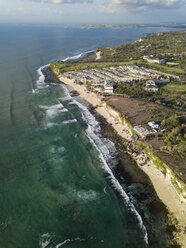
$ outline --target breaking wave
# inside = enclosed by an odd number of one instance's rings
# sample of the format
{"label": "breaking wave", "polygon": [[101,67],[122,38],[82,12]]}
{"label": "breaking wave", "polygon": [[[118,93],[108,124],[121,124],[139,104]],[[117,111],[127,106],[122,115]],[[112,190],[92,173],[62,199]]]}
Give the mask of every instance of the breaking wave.
{"label": "breaking wave", "polygon": [[100,240],[95,237],[91,236],[91,237],[82,238],[78,237],[74,238],[67,238],[66,240],[62,241],[59,243],[55,245],[54,244],[54,240],[53,242],[54,235],[50,235],[49,233],[44,233],[46,234],[42,234],[39,241],[40,248],[45,248],[50,247],[59,248],[70,242],[73,243],[81,242],[85,242],[89,240],[96,240],[101,243],[104,243],[104,240]]}
{"label": "breaking wave", "polygon": [[62,124],[64,125],[74,123],[76,123],[78,121],[75,119],[71,120],[63,121]]}
{"label": "breaking wave", "polygon": [[[103,165],[103,169],[110,175],[106,178],[108,178],[112,185],[113,189],[117,191],[120,195],[121,196],[124,203],[130,211],[132,213],[135,215],[138,221],[140,227],[143,232],[146,245],[148,245],[148,236],[146,228],[143,223],[143,221],[140,215],[135,208],[129,197],[124,190],[117,179],[115,177],[110,167],[112,164],[112,160],[113,158],[108,148],[103,142],[100,136],[100,133],[101,129],[99,124],[95,117],[91,114],[87,107],[75,100],[71,97],[72,102],[77,105],[82,112],[82,116],[83,118],[86,122],[88,127],[87,126],[86,132],[89,139],[94,146],[99,152],[100,154],[100,160],[102,161]],[[63,85],[63,87],[68,94],[69,95],[70,95],[67,88]],[[115,149],[115,147],[113,143],[112,142],[112,149],[116,150]],[[111,147],[111,142],[110,145]]]}
{"label": "breaking wave", "polygon": [[68,62],[81,59],[86,57],[88,54],[96,52],[96,50],[94,50],[90,51],[84,52],[74,56],[68,57],[62,60],[64,62]]}
{"label": "breaking wave", "polygon": [[42,72],[43,69],[49,66],[49,64],[47,65],[45,65],[41,67],[37,70],[37,72],[39,76],[38,80],[36,82],[36,89],[32,89],[33,94],[34,94],[36,93],[38,89],[46,88],[49,87],[45,82],[45,77],[43,73]]}
{"label": "breaking wave", "polygon": [[61,103],[60,103],[53,105],[49,106],[41,105],[39,107],[46,110],[46,116],[50,119],[55,117],[59,114],[62,113],[67,112],[69,111],[65,108],[64,107]]}
{"label": "breaking wave", "polygon": [[[113,157],[111,155],[110,150],[103,142],[100,136],[101,129],[99,124],[95,118],[90,112],[87,107],[72,98],[66,86],[62,85],[63,88],[66,95],[58,100],[61,101],[70,101],[78,106],[82,113],[82,116],[88,126],[86,132],[89,139],[94,146],[99,152],[100,156],[100,160],[102,161],[103,165],[103,169],[109,174],[108,178],[112,185],[113,189],[117,191],[121,196],[124,203],[128,208],[136,217],[138,221],[140,227],[143,232],[144,236],[144,241],[148,247],[148,236],[146,228],[143,223],[143,221],[140,215],[135,208],[129,197],[124,190],[117,179],[115,177],[111,169]],[[37,81],[37,89],[46,88],[45,77],[42,72],[42,69],[50,65],[46,65],[38,69],[39,78]],[[60,103],[51,107],[45,106],[39,106],[46,109],[48,116],[53,116],[61,110],[63,105]],[[81,58],[87,55],[87,53],[83,53],[76,56],[70,57],[63,60],[64,62]],[[58,248],[71,241],[69,238],[56,246]],[[78,122],[74,119],[72,120],[63,121],[62,124],[68,124]],[[48,123],[47,127],[51,127],[59,124],[55,123]],[[109,144],[112,148],[112,149],[116,150],[114,145],[111,141]],[[41,246],[43,248],[46,246]]]}

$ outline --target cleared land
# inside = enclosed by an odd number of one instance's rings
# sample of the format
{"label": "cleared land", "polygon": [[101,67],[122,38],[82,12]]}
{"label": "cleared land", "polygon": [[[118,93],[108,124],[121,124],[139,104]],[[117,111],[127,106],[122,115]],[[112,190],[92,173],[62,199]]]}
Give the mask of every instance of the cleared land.
{"label": "cleared land", "polygon": [[[149,122],[155,120],[161,121],[168,118],[172,115],[172,110],[164,106],[155,104],[155,103],[144,101],[146,100],[135,98],[127,98],[114,96],[106,99],[106,103],[114,109],[123,115],[124,115],[128,122],[132,123],[132,126],[141,125]],[[162,151],[162,147],[167,146],[160,134],[160,138],[155,136],[148,139],[144,141],[150,146],[155,154],[164,162],[170,166],[170,167],[180,179],[186,182],[186,163],[185,159],[180,156],[176,156],[166,151]]]}
{"label": "cleared land", "polygon": [[106,101],[108,105],[115,109],[126,117],[129,122],[134,126],[143,124],[155,119],[161,120],[169,116],[172,112],[171,110],[164,107],[160,105],[155,104],[151,102],[144,101],[143,99],[135,98],[128,98],[113,96],[114,97],[109,97]]}

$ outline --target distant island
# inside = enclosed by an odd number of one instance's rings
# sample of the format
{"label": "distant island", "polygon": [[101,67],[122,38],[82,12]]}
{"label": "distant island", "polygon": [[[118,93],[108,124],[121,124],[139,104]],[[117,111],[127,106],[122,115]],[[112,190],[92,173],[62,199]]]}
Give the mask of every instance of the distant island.
{"label": "distant island", "polygon": [[89,29],[118,29],[131,28],[135,28],[154,27],[171,28],[185,28],[186,26],[186,24],[185,23],[173,24],[168,23],[170,24],[162,23],[164,24],[101,24],[83,25],[82,28]]}
{"label": "distant island", "polygon": [[[184,234],[184,227],[186,219],[186,173],[186,113],[185,115],[186,104],[186,30],[173,32],[165,32],[145,35],[133,44],[126,44],[116,47],[106,47],[97,49],[95,56],[91,53],[85,57],[75,61],[57,61],[50,64],[50,70],[60,81],[64,83],[72,90],[79,93],[81,97],[90,102],[97,112],[105,118],[108,123],[112,125],[119,135],[124,138],[127,145],[127,151],[135,160],[139,166],[149,177],[159,197],[168,208],[170,212],[174,213],[179,222],[181,227],[179,235],[180,242],[186,242]],[[86,28],[122,28],[122,25],[93,26],[95,25]]]}

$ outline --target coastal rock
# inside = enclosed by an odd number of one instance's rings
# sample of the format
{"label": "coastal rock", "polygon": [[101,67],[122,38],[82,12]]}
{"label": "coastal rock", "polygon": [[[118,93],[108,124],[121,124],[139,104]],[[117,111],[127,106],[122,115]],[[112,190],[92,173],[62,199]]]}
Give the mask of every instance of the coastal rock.
{"label": "coastal rock", "polygon": [[44,67],[42,70],[42,72],[45,77],[45,82],[48,83],[61,83],[57,77],[51,70],[49,66],[48,67]]}

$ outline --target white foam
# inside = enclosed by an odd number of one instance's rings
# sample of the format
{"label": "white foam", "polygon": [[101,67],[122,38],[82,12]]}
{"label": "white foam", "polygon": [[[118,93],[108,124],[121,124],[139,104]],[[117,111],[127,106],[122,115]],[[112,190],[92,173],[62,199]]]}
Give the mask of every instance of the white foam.
{"label": "white foam", "polygon": [[48,118],[53,118],[59,114],[62,113],[69,111],[65,108],[64,107],[62,103],[58,103],[60,104],[56,104],[51,106],[40,105],[39,107],[46,110],[46,114]]}
{"label": "white foam", "polygon": [[72,241],[69,239],[68,239],[66,240],[61,243],[58,244],[58,246],[57,244],[55,248],[58,248],[62,246],[68,242]]}
{"label": "white foam", "polygon": [[38,89],[31,88],[33,89],[27,92],[30,94],[37,94],[38,93]]}
{"label": "white foam", "polygon": [[81,59],[87,56],[87,54],[91,53],[92,52],[96,52],[96,50],[91,50],[93,51],[84,52],[74,56],[68,57],[62,60],[64,62],[68,62],[76,60]]}
{"label": "white foam", "polygon": [[41,67],[37,70],[38,76],[39,74],[39,78],[36,82],[36,85],[37,89],[41,89],[44,88],[49,87],[45,82],[45,77],[43,73],[42,74],[42,70],[46,67],[48,67],[51,65],[49,64],[47,65],[45,65]]}
{"label": "white foam", "polygon": [[[98,123],[95,118],[85,106],[75,100],[74,99],[71,104],[76,104],[81,109],[83,118],[84,118],[88,126],[86,131],[87,135],[92,143],[100,153],[100,159],[103,163],[103,167],[108,174],[109,172],[109,177],[108,177],[112,184],[112,187],[120,193],[125,204],[134,214],[137,218],[140,226],[143,231],[144,235],[144,240],[147,246],[148,244],[148,237],[146,228],[144,225],[141,217],[137,211],[134,206],[130,201],[130,199],[118,181],[114,176],[111,169],[110,169],[109,164],[112,160],[112,157],[108,148],[106,145],[104,145],[101,139],[98,135],[101,129]],[[48,116],[52,117],[61,111],[62,106],[58,104],[49,107],[47,106],[40,106],[46,109]],[[46,88],[45,77],[42,72],[42,69],[50,65],[46,65],[38,69],[39,78],[37,81],[37,87],[38,89],[42,88]],[[62,86],[65,91],[66,95],[58,100],[65,101],[72,100],[72,98],[68,90],[65,86]],[[70,57],[63,60],[65,62],[82,58],[81,57],[86,55],[82,53],[76,56]],[[68,124],[77,122],[77,119],[70,120],[64,121],[63,120],[62,124]],[[55,247],[58,248],[62,246],[68,242],[70,242],[70,239],[67,239]],[[46,127],[50,127],[58,125],[57,123],[48,123]],[[41,247],[45,248],[46,246]]]}
{"label": "white foam", "polygon": [[78,241],[83,242],[81,241],[86,241],[86,239],[80,238],[78,237],[73,240],[74,241]]}
{"label": "white foam", "polygon": [[5,229],[6,227],[12,223],[12,220],[10,216],[8,219],[3,222],[0,223],[0,227],[1,229]]}
{"label": "white foam", "polygon": [[93,201],[97,199],[98,197],[98,193],[92,190],[87,191],[83,190],[79,191],[78,190],[77,195],[78,197],[85,201]]}
{"label": "white foam", "polygon": [[89,138],[92,143],[97,149],[100,153],[100,158],[102,161],[103,162],[105,171],[109,173],[109,177],[108,177],[112,184],[112,186],[115,190],[119,192],[126,206],[134,213],[137,218],[139,222],[139,224],[144,233],[144,240],[147,245],[148,243],[148,237],[146,228],[143,223],[143,221],[141,217],[137,211],[134,206],[130,201],[130,199],[122,187],[119,182],[114,176],[108,164],[109,160],[109,156],[108,151],[105,146],[100,143],[102,143],[100,138],[91,130],[91,126],[88,125],[88,127],[86,131]]}
{"label": "white foam", "polygon": [[64,121],[61,123],[64,125],[74,123],[78,122],[77,121],[77,119],[72,119],[74,120],[70,120]]}
{"label": "white foam", "polygon": [[[111,162],[112,158],[108,149],[106,145],[104,145],[101,139],[98,135],[101,129],[99,125],[99,124],[95,118],[86,107],[77,101],[73,100],[74,104],[75,102],[81,110],[82,111],[82,115],[88,126],[86,132],[89,139],[99,152],[100,154],[100,158],[103,163],[103,167],[107,173],[109,173],[108,177],[112,184],[112,187],[120,193],[125,204],[130,210],[137,218],[139,223],[139,225],[142,230],[144,234],[144,240],[146,244],[147,246],[148,244],[148,236],[146,228],[143,223],[143,221],[140,215],[137,211],[134,206],[130,201],[130,199],[120,184],[118,180],[114,177],[113,173],[108,164]],[[67,88],[64,85],[63,88]]]}
{"label": "white foam", "polygon": [[64,241],[55,246],[55,248],[59,248],[64,245],[68,242],[76,242],[74,241],[84,242],[87,240],[82,238],[76,237],[78,238],[71,239],[67,239]]}
{"label": "white foam", "polygon": [[[38,92],[35,90],[39,89],[46,88],[50,86],[45,83],[45,77],[43,73],[42,72],[43,69],[50,66],[50,64],[46,64],[48,65],[45,65],[41,67],[37,70],[37,72],[39,76],[38,80],[36,82],[36,89],[32,88],[32,93],[34,94]],[[62,60],[63,62],[67,62],[76,60],[81,59],[87,56],[87,54],[91,53],[92,52],[96,52],[96,50],[94,50],[90,51],[84,52],[74,56],[68,57]],[[58,85],[57,83],[56,85]]]}
{"label": "white foam", "polygon": [[64,107],[62,103],[57,103],[59,104],[51,105],[52,106],[45,105],[41,105],[38,107],[45,109],[60,109]]}
{"label": "white foam", "polygon": [[69,102],[68,105],[75,105],[77,104],[73,102]]}
{"label": "white foam", "polygon": [[61,110],[62,113],[67,112],[68,112],[68,109],[65,108]]}
{"label": "white foam", "polygon": [[[48,234],[50,233],[44,233],[46,234],[42,234],[40,238],[39,243],[40,248],[54,247],[52,245],[51,247],[52,239],[52,235]],[[77,242],[77,241],[81,242],[85,242],[86,240],[86,239],[78,237],[75,238],[67,239],[62,242],[58,243],[60,244],[55,245],[55,248],[59,248],[69,242]],[[92,237],[91,239],[96,239]],[[51,246],[48,246],[49,245]]]}
{"label": "white foam", "polygon": [[39,243],[41,248],[45,248],[50,244],[50,240],[51,238],[49,233],[45,233],[47,234],[43,234],[40,239]]}
{"label": "white foam", "polygon": [[108,194],[106,190],[107,187],[104,187],[104,190],[103,190],[105,194],[109,195]]}
{"label": "white foam", "polygon": [[61,98],[58,99],[62,101],[67,101],[71,100],[71,97],[67,95],[68,96],[65,96]]}
{"label": "white foam", "polygon": [[63,147],[52,146],[50,150],[51,153],[53,154],[57,153],[57,154],[66,152],[66,149]]}
{"label": "white foam", "polygon": [[74,56],[68,57],[62,60],[64,62],[70,62],[71,61],[80,59],[84,57],[85,56],[84,53],[80,53],[80,54]]}
{"label": "white foam", "polygon": [[50,122],[51,123],[47,123],[46,128],[49,128],[60,125],[58,123],[54,123]]}
{"label": "white foam", "polygon": [[61,101],[68,101],[72,99],[72,98],[67,88],[62,85],[62,88],[63,86],[65,96],[61,98],[58,99]]}

